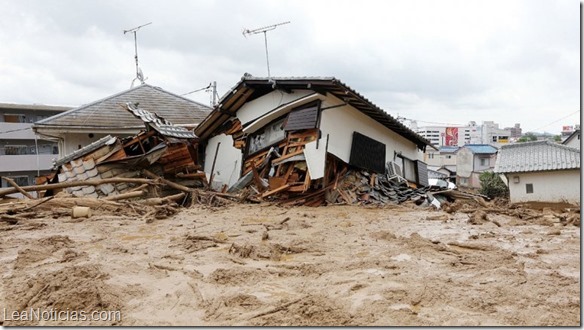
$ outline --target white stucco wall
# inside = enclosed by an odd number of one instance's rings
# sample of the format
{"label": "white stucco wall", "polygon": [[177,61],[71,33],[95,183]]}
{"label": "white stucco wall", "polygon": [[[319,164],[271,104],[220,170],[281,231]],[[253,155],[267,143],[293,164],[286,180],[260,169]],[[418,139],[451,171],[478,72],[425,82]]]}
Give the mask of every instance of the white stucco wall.
{"label": "white stucco wall", "polygon": [[62,135],[64,139],[59,142],[59,159],[79,149],[79,145],[82,148],[106,136],[108,134],[95,134],[91,139],[88,133],[68,133]]}
{"label": "white stucco wall", "polygon": [[[580,204],[580,172],[578,168],[574,170],[548,171],[542,172],[511,173],[506,175],[509,181],[510,201],[513,203],[533,201],[550,202],[566,202],[576,204]],[[526,184],[533,184],[533,193],[526,194]],[[517,183],[515,177],[519,177],[519,183]]]}
{"label": "white stucco wall", "polygon": [[[402,155],[413,160],[421,159],[423,154],[419,152],[415,144],[350,106],[346,106],[329,109],[322,112],[320,128],[322,132],[322,137],[319,145],[325,146],[327,134],[329,135],[328,147],[328,151],[348,163],[349,161],[353,136],[353,132],[356,131],[362,134],[385,144],[386,148],[386,162],[394,159],[394,152],[401,152]],[[341,101],[330,96],[324,103],[323,107],[329,106],[341,103]]]}
{"label": "white stucco wall", "polygon": [[211,171],[218,143],[221,143],[219,148],[214,171],[215,174],[213,179],[215,188],[221,188],[225,183],[229,187],[235,183],[240,177],[242,158],[242,152],[233,146],[233,141],[232,137],[224,134],[221,134],[209,139],[205,151],[205,160],[204,171],[206,174],[208,180],[210,179]]}
{"label": "white stucco wall", "polygon": [[313,94],[315,91],[307,90],[295,90],[291,93],[287,93],[276,89],[275,91],[265,95],[245,104],[237,111],[236,115],[243,125],[256,119],[279,106],[293,101],[303,97],[309,94]]}

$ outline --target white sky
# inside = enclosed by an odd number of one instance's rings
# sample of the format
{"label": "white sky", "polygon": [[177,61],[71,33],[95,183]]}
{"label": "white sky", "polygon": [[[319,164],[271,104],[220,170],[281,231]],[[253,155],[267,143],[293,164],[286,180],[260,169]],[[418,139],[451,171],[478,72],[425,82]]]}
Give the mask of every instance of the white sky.
{"label": "white sky", "polygon": [[[135,75],[134,42],[132,33],[124,35],[123,30],[153,22],[138,32],[138,51],[140,64],[148,83],[180,95],[206,86],[216,80],[220,97],[237,83],[246,72],[256,76],[267,76],[263,34],[243,37],[242,31],[287,21],[292,22],[268,32],[271,76],[335,76],[392,115],[418,120],[419,126],[441,123],[465,124],[472,120],[478,122],[493,120],[505,128],[520,122],[524,131],[545,131],[558,134],[563,126],[580,123],[580,3],[575,0],[438,1],[434,0],[333,1],[311,0],[256,1],[112,0],[0,0],[0,102],[80,106],[128,89]],[[210,93],[200,92],[185,96],[209,105]]]}

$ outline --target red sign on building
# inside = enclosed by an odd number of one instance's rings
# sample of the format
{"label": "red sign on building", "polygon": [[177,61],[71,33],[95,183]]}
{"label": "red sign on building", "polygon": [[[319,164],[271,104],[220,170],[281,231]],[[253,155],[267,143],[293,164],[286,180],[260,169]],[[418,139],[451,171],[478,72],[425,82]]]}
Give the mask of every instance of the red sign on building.
{"label": "red sign on building", "polygon": [[457,146],[458,144],[458,127],[446,127],[445,138],[445,144],[443,145],[450,146]]}

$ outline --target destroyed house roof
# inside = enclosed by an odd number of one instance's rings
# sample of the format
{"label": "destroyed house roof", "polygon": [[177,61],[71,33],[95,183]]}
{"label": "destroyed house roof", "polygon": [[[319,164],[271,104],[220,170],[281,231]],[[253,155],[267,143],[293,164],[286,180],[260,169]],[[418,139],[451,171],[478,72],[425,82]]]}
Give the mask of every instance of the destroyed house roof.
{"label": "destroyed house roof", "polygon": [[128,102],[126,105],[126,109],[135,116],[140,119],[151,127],[159,133],[163,135],[178,138],[186,138],[195,139],[196,135],[192,131],[187,129],[183,127],[177,126],[156,114],[144,109],[138,107],[134,104]]}
{"label": "destroyed house roof", "polygon": [[90,144],[67,155],[62,158],[57,160],[54,165],[57,167],[69,162],[78,158],[94,151],[105,145],[109,145],[115,142],[117,138],[110,136],[112,135],[108,135],[96,141],[95,141]]}
{"label": "destroyed house roof", "polygon": [[432,146],[430,142],[404,125],[360,94],[334,77],[309,77],[265,78],[253,77],[247,74],[242,77],[239,83],[223,96],[214,111],[202,122],[195,128],[195,133],[202,138],[206,138],[238,111],[245,103],[269,93],[276,89],[287,91],[298,89],[313,90],[321,94],[330,93],[381,124],[414,143],[422,150],[427,146]]}
{"label": "destroyed house roof", "polygon": [[160,88],[145,84],[138,86],[94,102],[45,119],[35,123],[34,128],[55,127],[82,127],[104,129],[134,128],[139,129],[144,127],[143,122],[124,109],[126,102],[136,103],[178,125],[193,124],[199,123],[210,113],[212,109],[204,105],[166,91]]}
{"label": "destroyed house roof", "polygon": [[580,169],[580,150],[553,142],[547,141],[535,141],[533,142],[518,143],[504,146],[499,150],[494,172],[503,173],[528,172],[556,170],[573,169]]}
{"label": "destroyed house roof", "polygon": [[493,154],[497,153],[497,148],[487,144],[467,144],[460,148],[459,150],[463,148],[467,148],[469,150],[474,154]]}

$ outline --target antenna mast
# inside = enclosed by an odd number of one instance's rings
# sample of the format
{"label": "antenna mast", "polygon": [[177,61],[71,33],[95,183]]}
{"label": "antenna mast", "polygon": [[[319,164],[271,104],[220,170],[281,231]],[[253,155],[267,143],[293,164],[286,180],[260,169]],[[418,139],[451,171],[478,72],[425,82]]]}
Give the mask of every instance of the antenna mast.
{"label": "antenna mast", "polygon": [[263,32],[265,41],[265,45],[266,59],[267,64],[268,78],[271,79],[269,61],[268,52],[267,31],[269,31],[273,30],[278,26],[288,24],[291,22],[289,21],[285,22],[284,22],[264,27],[255,29],[254,30],[244,29],[242,33],[245,38],[248,35],[256,34],[261,33]]}
{"label": "antenna mast", "polygon": [[134,82],[136,79],[140,80],[143,85],[145,80],[145,79],[141,70],[138,65],[138,61],[137,40],[137,31],[141,28],[148,25],[152,24],[152,22],[149,22],[149,23],[141,25],[137,27],[128,30],[124,30],[124,35],[129,32],[133,32],[134,36],[135,46],[135,52],[136,72],[136,78],[134,78],[132,82],[131,87],[133,87]]}

